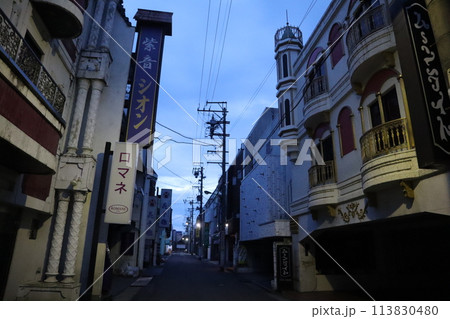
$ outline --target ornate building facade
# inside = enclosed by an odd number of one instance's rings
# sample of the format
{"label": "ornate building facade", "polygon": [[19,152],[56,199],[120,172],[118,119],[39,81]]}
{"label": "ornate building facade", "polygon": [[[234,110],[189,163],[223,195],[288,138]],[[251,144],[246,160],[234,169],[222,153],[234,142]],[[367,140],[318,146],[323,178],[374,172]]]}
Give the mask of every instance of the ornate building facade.
{"label": "ornate building facade", "polygon": [[[430,8],[430,1],[350,0],[332,2],[307,42],[303,44],[300,29],[287,25],[275,34],[275,49],[277,62],[279,111],[282,118],[279,134],[283,138],[290,160],[287,170],[287,183],[290,187],[288,211],[292,218],[291,225],[293,254],[294,286],[298,291],[356,290],[370,298],[443,298],[441,294],[450,282],[450,239],[446,233],[450,224],[450,174],[448,168],[450,151],[448,147],[449,127],[448,81],[446,74],[449,51],[439,50],[442,68],[436,67],[430,77],[420,76],[424,63],[433,68],[438,54],[432,43],[433,30],[440,48],[446,46],[444,32],[433,25],[436,7]],[[302,145],[312,142],[310,161],[301,159]],[[441,3],[441,10],[448,12],[448,5]],[[448,29],[448,21],[437,25]],[[421,53],[429,53],[428,57],[421,58]],[[441,112],[437,116],[433,113],[436,109]]]}
{"label": "ornate building facade", "polygon": [[[1,273],[1,297],[6,300],[72,300],[78,298],[87,281],[86,275],[89,268],[93,222],[96,212],[99,167],[106,141],[118,141],[134,31],[126,16],[120,0],[71,0],[65,1],[35,0],[31,1],[3,1],[0,6],[1,38],[0,42],[1,67],[0,118],[2,122],[0,135],[2,158],[0,165],[1,195],[0,199],[2,248]],[[111,37],[122,46],[111,45]],[[104,257],[104,247],[97,252]]]}

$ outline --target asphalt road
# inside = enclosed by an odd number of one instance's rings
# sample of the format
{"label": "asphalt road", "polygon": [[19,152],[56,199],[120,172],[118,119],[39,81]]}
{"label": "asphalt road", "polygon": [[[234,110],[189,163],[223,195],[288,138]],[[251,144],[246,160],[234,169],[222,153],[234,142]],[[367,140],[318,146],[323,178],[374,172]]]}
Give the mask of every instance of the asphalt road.
{"label": "asphalt road", "polygon": [[142,301],[274,301],[278,300],[277,296],[252,283],[244,281],[241,277],[231,272],[226,272],[220,271],[219,267],[206,261],[200,261],[197,257],[186,254],[172,254],[165,263],[162,273],[154,278],[148,285],[140,289],[138,293],[134,295],[133,300]]}

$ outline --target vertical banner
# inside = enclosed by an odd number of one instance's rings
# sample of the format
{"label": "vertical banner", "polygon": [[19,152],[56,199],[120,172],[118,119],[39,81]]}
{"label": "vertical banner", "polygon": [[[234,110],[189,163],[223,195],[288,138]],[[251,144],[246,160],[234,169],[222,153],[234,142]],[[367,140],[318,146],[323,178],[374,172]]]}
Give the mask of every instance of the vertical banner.
{"label": "vertical banner", "polygon": [[110,174],[110,179],[108,187],[105,218],[105,223],[124,224],[130,224],[133,206],[134,192],[134,188],[136,176],[136,171],[138,159],[138,145],[134,143],[116,142],[112,162]]}
{"label": "vertical banner", "polygon": [[163,30],[159,25],[154,26],[144,25],[140,30],[137,46],[137,51],[135,72],[133,82],[131,99],[128,119],[127,136],[127,141],[139,144],[142,148],[150,144],[153,130],[154,117],[156,112],[156,106],[158,90],[157,83],[159,78],[163,44]]}
{"label": "vertical banner", "polygon": [[410,33],[415,55],[416,61],[419,71],[421,85],[425,100],[429,123],[431,130],[432,139],[435,146],[448,155],[450,155],[450,103],[442,70],[432,28],[427,9],[417,3],[406,8],[406,13],[408,21],[408,28]]}
{"label": "vertical banner", "polygon": [[171,223],[171,212],[172,190],[170,189],[162,189],[161,192],[160,206],[160,210],[159,227],[163,228],[167,228],[170,227]]}
{"label": "vertical banner", "polygon": [[149,196],[149,201],[147,215],[146,234],[146,238],[148,239],[152,239],[152,240],[156,239],[156,231],[157,225],[156,221],[157,215],[157,197],[153,196]]}
{"label": "vertical banner", "polygon": [[292,252],[290,244],[278,243],[274,243],[275,262],[276,264],[276,275],[277,289],[288,289],[292,288],[292,277],[293,273],[292,266]]}

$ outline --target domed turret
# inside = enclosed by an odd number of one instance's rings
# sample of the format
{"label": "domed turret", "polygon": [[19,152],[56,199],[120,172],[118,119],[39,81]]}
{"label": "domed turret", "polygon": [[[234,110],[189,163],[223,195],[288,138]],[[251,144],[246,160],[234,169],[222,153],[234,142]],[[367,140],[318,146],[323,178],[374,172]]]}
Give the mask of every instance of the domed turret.
{"label": "domed turret", "polygon": [[294,100],[297,88],[295,87],[296,80],[293,68],[295,62],[300,54],[303,47],[302,33],[298,27],[292,27],[287,22],[285,27],[278,29],[275,35],[275,58],[277,62],[277,90],[278,106],[282,120],[281,122],[280,135],[284,138],[295,138],[297,133],[296,124],[296,117],[293,110]]}
{"label": "domed turret", "polygon": [[278,46],[288,43],[296,44],[297,45],[301,48],[303,48],[303,43],[302,34],[299,28],[291,26],[290,26],[288,22],[285,27],[278,29],[275,35],[275,48],[276,52],[278,50]]}

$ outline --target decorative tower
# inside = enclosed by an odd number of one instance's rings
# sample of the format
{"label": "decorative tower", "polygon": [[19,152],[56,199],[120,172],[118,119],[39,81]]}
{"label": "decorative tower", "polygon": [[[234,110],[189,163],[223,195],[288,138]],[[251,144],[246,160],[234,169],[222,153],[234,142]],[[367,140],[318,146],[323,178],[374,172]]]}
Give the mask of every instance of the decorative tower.
{"label": "decorative tower", "polygon": [[[294,98],[297,89],[295,85],[296,81],[296,77],[293,70],[293,64],[303,48],[303,43],[302,34],[299,28],[291,26],[287,22],[285,27],[278,29],[275,35],[275,57],[277,65],[277,94],[279,111],[280,111],[281,126],[279,134],[284,139],[296,139],[298,131],[296,124],[298,120],[293,112]],[[284,145],[284,150],[285,148],[292,159],[298,152],[297,146],[291,145]]]}

